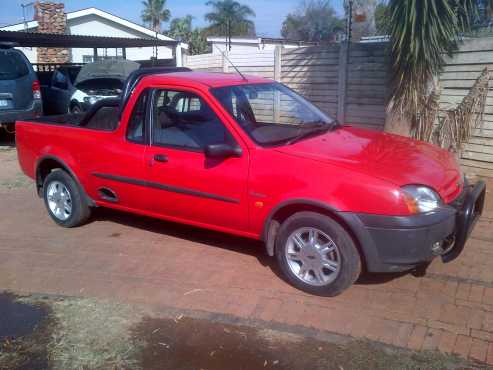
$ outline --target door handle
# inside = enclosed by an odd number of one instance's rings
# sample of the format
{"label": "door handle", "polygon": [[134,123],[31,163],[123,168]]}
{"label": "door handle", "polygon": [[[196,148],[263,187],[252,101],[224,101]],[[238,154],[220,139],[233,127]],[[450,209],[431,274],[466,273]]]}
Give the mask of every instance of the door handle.
{"label": "door handle", "polygon": [[168,157],[166,155],[162,154],[156,154],[155,156],[154,154],[154,159],[156,162],[160,162],[164,163],[168,162]]}

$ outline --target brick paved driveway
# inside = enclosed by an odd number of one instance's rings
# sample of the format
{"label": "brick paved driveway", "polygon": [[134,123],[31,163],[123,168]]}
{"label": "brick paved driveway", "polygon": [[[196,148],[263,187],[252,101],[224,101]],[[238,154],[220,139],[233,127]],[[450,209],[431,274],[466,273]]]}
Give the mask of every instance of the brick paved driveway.
{"label": "brick paved driveway", "polygon": [[438,261],[434,262],[425,277],[415,277],[409,274],[364,276],[355,286],[341,296],[331,299],[311,296],[294,289],[279,278],[273,261],[266,257],[261,244],[217,233],[110,211],[98,211],[93,221],[84,227],[70,230],[59,228],[50,220],[41,201],[34,193],[32,184],[19,174],[14,150],[0,150],[0,290],[112,298],[134,303],[142,303],[229,314],[240,317],[278,322],[284,324],[310,327],[325,331],[365,338],[416,350],[435,349],[493,364],[493,203],[488,205],[486,213],[478,225],[462,256],[447,266]]}

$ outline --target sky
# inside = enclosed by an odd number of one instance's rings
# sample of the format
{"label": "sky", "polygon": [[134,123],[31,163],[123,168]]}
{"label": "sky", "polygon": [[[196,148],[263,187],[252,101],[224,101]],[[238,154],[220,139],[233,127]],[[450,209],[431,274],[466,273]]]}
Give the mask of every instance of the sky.
{"label": "sky", "polygon": [[[255,21],[258,35],[266,37],[279,37],[282,23],[287,14],[297,9],[303,0],[238,0],[242,3],[249,6],[255,11],[256,15]],[[66,11],[73,11],[91,7],[95,7],[134,22],[141,24],[140,15],[142,8],[142,0],[64,0]],[[167,0],[167,6],[170,10],[173,17],[181,17],[189,14],[194,16],[194,26],[205,26],[204,14],[208,13],[208,8],[205,4],[207,0]],[[0,22],[0,26],[22,22],[22,9],[21,4],[26,4],[34,0],[0,0],[1,4]],[[343,0],[332,0],[332,4],[339,14],[343,14],[342,5]],[[28,11],[28,19],[32,19],[32,7]]]}

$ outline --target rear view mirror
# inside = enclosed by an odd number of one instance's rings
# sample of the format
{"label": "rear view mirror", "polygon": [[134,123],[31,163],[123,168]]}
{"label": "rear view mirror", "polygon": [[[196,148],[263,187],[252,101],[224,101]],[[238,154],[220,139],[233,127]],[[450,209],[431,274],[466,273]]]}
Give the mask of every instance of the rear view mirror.
{"label": "rear view mirror", "polygon": [[211,145],[207,145],[204,151],[206,157],[211,158],[220,158],[237,157],[241,157],[242,151],[238,145],[234,146],[227,144],[215,144]]}

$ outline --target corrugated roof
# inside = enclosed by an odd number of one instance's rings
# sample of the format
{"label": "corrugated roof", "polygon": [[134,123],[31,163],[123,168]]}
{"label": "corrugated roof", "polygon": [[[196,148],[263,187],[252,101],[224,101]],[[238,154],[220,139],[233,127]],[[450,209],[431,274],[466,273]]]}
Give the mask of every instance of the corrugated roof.
{"label": "corrugated roof", "polygon": [[166,40],[151,38],[136,38],[104,37],[79,35],[57,34],[30,32],[8,31],[0,30],[0,42],[14,42],[23,47],[43,47],[76,48],[120,48],[141,47],[164,46],[176,46],[179,41],[171,40]]}

